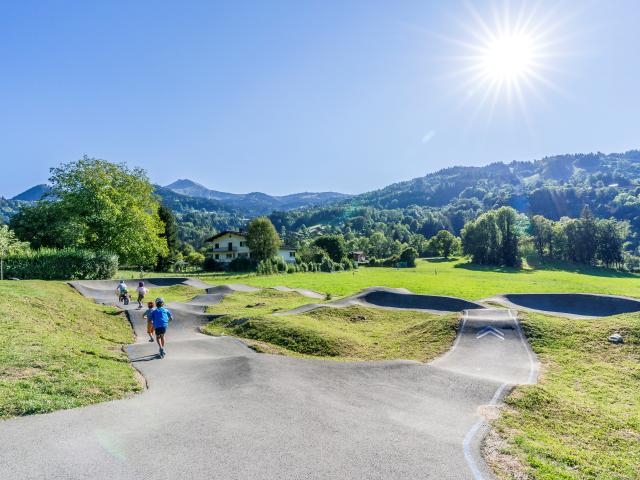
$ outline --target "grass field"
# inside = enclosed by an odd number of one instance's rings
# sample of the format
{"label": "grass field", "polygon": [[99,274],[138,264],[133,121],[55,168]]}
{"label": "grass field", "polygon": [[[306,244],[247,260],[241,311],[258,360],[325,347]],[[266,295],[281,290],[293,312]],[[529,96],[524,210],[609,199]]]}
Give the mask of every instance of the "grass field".
{"label": "grass field", "polygon": [[[494,424],[500,436],[506,440],[504,452],[517,458],[522,478],[551,480],[566,479],[640,479],[640,314],[631,314],[592,320],[572,320],[529,313],[522,316],[523,327],[543,366],[541,378],[538,385],[517,387],[508,398],[503,414]],[[610,345],[606,339],[613,331],[620,331],[626,339],[625,345]],[[505,468],[513,462],[507,461],[497,468],[504,478],[514,478],[512,469]]]}
{"label": "grass field", "polygon": [[312,301],[296,293],[290,293],[265,290],[253,293],[236,293],[227,297],[219,304],[209,308],[209,313],[222,315],[204,328],[205,332],[212,334],[229,334],[243,339],[253,348],[261,352],[328,358],[339,360],[368,360],[409,359],[421,361],[428,361],[446,350],[453,341],[458,320],[458,315],[438,315],[418,312],[394,311],[353,306],[339,309],[324,308],[297,315],[278,316],[273,313],[289,310]]}
{"label": "grass field", "polygon": [[29,281],[12,282],[5,281],[0,283],[0,418],[46,412],[85,405],[122,397],[142,388],[121,346],[133,342],[132,330],[126,318],[115,309],[97,305],[81,296],[66,284],[59,282]]}
{"label": "grass field", "polygon": [[370,286],[404,287],[416,293],[424,293],[455,296],[471,300],[475,300],[501,293],[574,292],[626,295],[640,297],[640,276],[606,269],[584,267],[548,265],[544,268],[515,269],[483,267],[469,264],[462,260],[447,261],[437,260],[419,260],[416,268],[402,269],[364,267],[354,272],[284,274],[269,276],[216,274],[201,278],[209,283],[244,283],[260,287],[283,285],[291,287],[306,288],[343,297]]}

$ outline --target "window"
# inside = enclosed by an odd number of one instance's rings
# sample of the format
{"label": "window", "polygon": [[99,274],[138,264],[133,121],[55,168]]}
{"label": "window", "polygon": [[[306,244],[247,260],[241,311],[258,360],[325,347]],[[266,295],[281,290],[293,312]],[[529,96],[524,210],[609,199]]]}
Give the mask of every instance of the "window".
{"label": "window", "polygon": [[216,243],[215,245],[215,249],[219,249],[219,243]]}
{"label": "window", "polygon": [[294,251],[290,251],[289,254],[290,257],[295,257],[295,253]]}
{"label": "window", "polygon": [[226,258],[232,258],[233,256],[232,254],[228,253],[227,255],[226,253]]}
{"label": "window", "polygon": [[241,241],[240,243],[240,247],[244,247],[246,243],[245,241]]}
{"label": "window", "polygon": [[215,254],[215,259],[218,260],[219,258],[219,254]]}

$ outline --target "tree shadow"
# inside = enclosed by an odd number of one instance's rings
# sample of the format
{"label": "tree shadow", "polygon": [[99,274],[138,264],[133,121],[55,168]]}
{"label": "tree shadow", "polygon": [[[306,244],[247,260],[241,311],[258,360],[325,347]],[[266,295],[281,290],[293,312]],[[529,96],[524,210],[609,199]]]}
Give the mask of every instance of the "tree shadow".
{"label": "tree shadow", "polygon": [[420,259],[422,260],[429,263],[448,263],[453,262],[458,260],[458,257],[451,257],[447,258],[441,257],[428,257]]}
{"label": "tree shadow", "polygon": [[465,263],[459,263],[453,266],[455,268],[459,268],[472,271],[476,271],[496,273],[526,274],[530,274],[535,271],[531,269],[525,269],[521,267],[513,267],[499,266],[483,265],[477,264],[470,262]]}
{"label": "tree shadow", "polygon": [[555,261],[537,257],[528,257],[527,262],[532,268],[536,269],[552,271],[560,271],[592,276],[611,278],[640,278],[638,274],[608,268],[579,264],[563,261]]}

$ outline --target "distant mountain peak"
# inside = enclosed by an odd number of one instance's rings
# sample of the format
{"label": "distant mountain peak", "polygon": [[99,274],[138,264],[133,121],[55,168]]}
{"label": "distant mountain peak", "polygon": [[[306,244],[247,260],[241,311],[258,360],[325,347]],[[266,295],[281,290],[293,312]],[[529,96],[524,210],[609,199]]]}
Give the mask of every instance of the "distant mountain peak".
{"label": "distant mountain peak", "polygon": [[303,192],[280,196],[274,196],[261,192],[253,192],[242,194],[223,192],[212,190],[190,179],[180,179],[164,187],[174,192],[186,196],[217,200],[237,209],[247,212],[252,215],[257,215],[270,213],[275,210],[290,210],[304,207],[321,205],[350,198],[352,195],[343,194],[334,192]]}
{"label": "distant mountain peak", "polygon": [[40,184],[30,188],[23,192],[13,197],[12,200],[27,201],[37,201],[41,199],[44,195],[50,191],[50,187],[45,184]]}
{"label": "distant mountain peak", "polygon": [[206,189],[204,186],[192,180],[188,179],[179,179],[170,184],[164,187],[172,190],[179,189],[192,188],[194,187]]}

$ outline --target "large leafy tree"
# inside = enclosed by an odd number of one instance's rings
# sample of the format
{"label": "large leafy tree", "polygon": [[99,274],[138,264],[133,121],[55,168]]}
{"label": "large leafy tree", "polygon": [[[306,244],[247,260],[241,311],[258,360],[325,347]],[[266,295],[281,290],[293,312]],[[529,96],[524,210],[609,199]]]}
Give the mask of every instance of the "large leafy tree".
{"label": "large leafy tree", "polygon": [[165,239],[167,244],[167,255],[159,255],[156,267],[158,271],[165,271],[175,262],[180,244],[178,236],[178,228],[176,218],[172,210],[167,206],[161,204],[158,211],[158,214],[165,227],[164,232],[161,237]]}
{"label": "large leafy tree", "polygon": [[453,235],[453,234],[446,230],[440,230],[431,240],[433,249],[436,250],[439,255],[447,259],[458,251],[460,242],[458,238]]}
{"label": "large leafy tree", "polygon": [[[165,227],[158,214],[159,204],[144,170],[138,168],[130,169],[124,164],[117,164],[85,156],[81,159],[51,169],[50,185],[51,189],[46,198],[33,207],[24,211],[16,222],[16,232],[23,238],[30,233],[36,234],[38,246],[77,247],[93,250],[108,250],[118,255],[121,263],[132,265],[155,265],[157,257],[168,254],[167,239],[162,236],[165,232]],[[49,228],[55,235],[43,233]]]}
{"label": "large leafy tree", "polygon": [[277,253],[280,246],[280,239],[271,221],[266,217],[259,217],[252,220],[249,224],[247,230],[247,245],[251,251],[252,258],[257,262],[273,258]]}
{"label": "large leafy tree", "polygon": [[463,251],[466,255],[470,255],[475,263],[493,265],[517,266],[520,262],[519,243],[521,232],[517,225],[517,213],[510,207],[501,207],[500,209],[483,214],[474,221],[467,223],[461,232]]}
{"label": "large leafy tree", "polygon": [[324,235],[317,238],[314,242],[315,245],[325,251],[334,262],[341,262],[347,254],[347,250],[344,238],[340,235]]}

